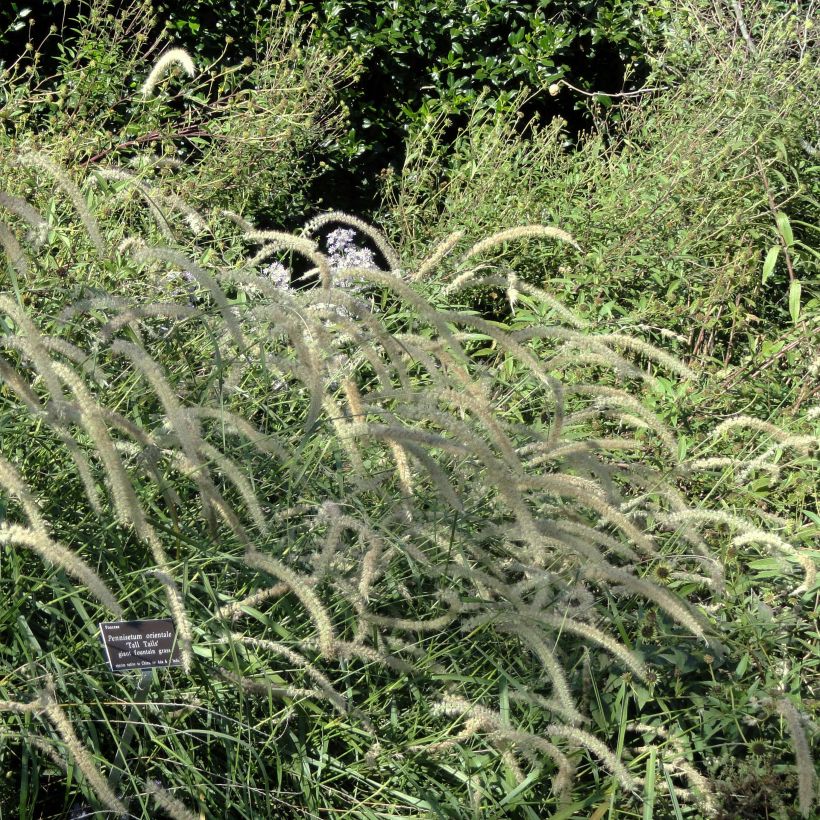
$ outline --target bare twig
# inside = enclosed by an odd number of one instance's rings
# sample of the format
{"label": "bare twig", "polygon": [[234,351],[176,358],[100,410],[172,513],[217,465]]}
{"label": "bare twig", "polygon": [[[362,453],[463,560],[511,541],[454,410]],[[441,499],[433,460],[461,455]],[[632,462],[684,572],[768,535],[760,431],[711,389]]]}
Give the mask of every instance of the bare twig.
{"label": "bare twig", "polygon": [[641,96],[646,94],[669,90],[667,86],[657,87],[649,87],[627,92],[600,92],[602,91],[590,92],[586,91],[574,86],[565,80],[561,79],[555,84],[565,86],[570,89],[585,96],[592,97],[602,96],[622,98],[632,98]]}
{"label": "bare twig", "polygon": [[747,27],[745,21],[742,8],[739,0],[731,0],[730,4],[732,8],[741,34],[746,44],[748,50],[751,55],[756,55],[757,49],[755,44],[750,35]]}
{"label": "bare twig", "polygon": [[121,142],[94,155],[88,158],[81,163],[81,167],[87,167],[98,162],[107,156],[117,151],[127,148],[136,147],[140,145],[166,138],[177,139],[196,137],[209,136],[209,134],[198,125],[192,125],[181,128],[178,132],[170,135],[162,133],[156,130],[132,139]]}
{"label": "bare twig", "polygon": [[[766,369],[780,359],[783,355],[797,347],[801,343],[802,339],[798,338],[789,343],[766,359],[757,367],[744,376],[749,379]],[[721,387],[725,390],[734,385],[741,377],[748,366],[748,365],[736,369],[737,370],[723,381]]]}

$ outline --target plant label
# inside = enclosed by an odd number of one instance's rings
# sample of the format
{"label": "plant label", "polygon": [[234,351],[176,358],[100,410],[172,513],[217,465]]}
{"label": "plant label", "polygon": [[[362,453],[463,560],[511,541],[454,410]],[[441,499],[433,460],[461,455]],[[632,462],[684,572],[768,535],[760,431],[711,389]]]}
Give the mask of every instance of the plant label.
{"label": "plant label", "polygon": [[101,637],[109,666],[114,672],[138,669],[163,668],[182,665],[173,619],[164,619],[106,622],[100,623]]}

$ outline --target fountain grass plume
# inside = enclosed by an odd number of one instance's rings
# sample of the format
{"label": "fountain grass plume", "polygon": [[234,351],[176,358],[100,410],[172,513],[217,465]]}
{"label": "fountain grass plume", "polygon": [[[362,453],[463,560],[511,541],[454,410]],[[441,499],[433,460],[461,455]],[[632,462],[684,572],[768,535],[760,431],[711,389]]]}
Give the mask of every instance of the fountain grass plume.
{"label": "fountain grass plume", "polygon": [[34,498],[19,473],[12,464],[0,454],[0,488],[7,493],[20,504],[34,530],[46,531],[46,524],[40,506]]}
{"label": "fountain grass plume", "polygon": [[20,282],[25,283],[28,279],[28,271],[29,269],[27,257],[20,244],[14,234],[4,222],[0,222],[0,246],[1,246],[11,264],[12,272],[12,285],[19,294],[20,288]]}
{"label": "fountain grass plume", "polygon": [[146,784],[146,791],[152,798],[158,807],[167,813],[171,820],[200,820],[201,815],[194,812],[189,809],[177,798],[155,781],[148,781]]}
{"label": "fountain grass plume", "polygon": [[116,617],[122,617],[123,610],[113,593],[99,575],[81,558],[74,552],[54,541],[43,530],[0,523],[0,543],[9,546],[27,548],[38,555],[45,561],[59,567],[86,586],[91,593]]}
{"label": "fountain grass plume", "polygon": [[184,412],[184,408],[173,390],[161,368],[144,349],[130,342],[118,339],[110,346],[113,353],[127,357],[150,384],[163,406],[169,426],[178,440],[183,451],[177,455],[184,470],[194,481],[199,489],[203,510],[207,516],[211,508],[215,507],[226,513],[227,506],[214,485],[210,471],[201,455],[205,444],[202,439],[198,421]]}
{"label": "fountain grass plume", "polygon": [[737,535],[733,536],[732,542],[738,546],[751,543],[757,543],[769,545],[783,554],[795,558],[802,567],[805,573],[803,583],[793,590],[791,595],[799,595],[811,589],[816,582],[817,568],[815,560],[808,554],[802,553],[789,543],[774,533],[760,529],[741,517],[719,510],[689,509],[676,512],[660,517],[665,526],[685,528],[690,525],[699,526],[706,524],[720,525],[737,531]]}
{"label": "fountain grass plume", "polygon": [[40,701],[42,709],[59,733],[72,757],[93,791],[100,801],[104,805],[117,816],[122,816],[128,813],[125,805],[116,795],[104,778],[89,752],[79,739],[70,720],[66,716],[62,707],[57,703],[53,690],[47,690],[41,696]]}
{"label": "fountain grass plume", "polygon": [[[183,598],[175,581],[169,574],[158,568],[150,571],[157,578],[164,588],[169,605],[171,615],[176,627],[176,635],[180,650],[184,672],[190,672],[193,662],[193,654],[192,649],[193,639],[190,621],[185,607]],[[165,562],[161,562],[160,566],[164,566]]]}
{"label": "fountain grass plume", "polygon": [[765,433],[778,441],[789,436],[786,432],[770,422],[743,414],[741,414],[725,420],[715,427],[710,433],[710,437],[716,438],[734,430],[750,430]]}
{"label": "fountain grass plume", "polygon": [[198,419],[206,419],[218,422],[219,433],[228,433],[243,437],[248,441],[260,452],[275,456],[284,463],[288,462],[291,456],[283,442],[270,432],[262,433],[245,419],[225,408],[201,407],[193,407],[186,410]]}
{"label": "fountain grass plume", "polygon": [[427,278],[452,251],[465,235],[463,231],[455,231],[445,238],[419,266],[415,272],[411,273],[409,277],[410,281],[422,281]]}
{"label": "fountain grass plume", "polygon": [[153,186],[133,173],[118,167],[102,167],[94,169],[96,173],[104,179],[129,183],[131,190],[137,192],[146,203],[154,216],[157,227],[167,240],[174,241],[169,219],[159,204],[164,203],[169,210],[174,210],[182,215],[191,232],[196,235],[203,233],[208,229],[207,223],[197,211],[188,205],[184,199],[171,191],[164,190]]}
{"label": "fountain grass plume", "polygon": [[287,583],[290,589],[303,605],[316,626],[320,649],[325,657],[330,658],[334,656],[335,637],[332,623],[329,614],[320,601],[316,593],[309,584],[307,579],[289,568],[279,560],[270,555],[261,553],[255,550],[250,550],[246,553],[245,561],[250,567],[258,569],[280,578],[283,582]]}
{"label": "fountain grass plume", "polygon": [[705,619],[673,593],[657,585],[626,570],[603,562],[590,564],[582,568],[582,575],[594,583],[604,583],[610,586],[620,585],[623,589],[651,601],[668,614],[672,619],[708,644]]}
{"label": "fountain grass plume", "polygon": [[[498,287],[507,289],[511,308],[521,295],[525,295],[545,304],[563,321],[571,327],[582,329],[589,327],[589,322],[579,316],[561,301],[545,290],[524,282],[512,273],[502,276],[495,274],[484,274],[479,267],[461,274],[451,283],[446,286],[443,291],[445,295],[451,295],[468,288],[485,288]],[[515,299],[511,298],[511,292],[518,294]]]}
{"label": "fountain grass plume", "polygon": [[605,744],[589,733],[577,727],[564,725],[550,724],[544,730],[544,734],[554,738],[562,737],[571,742],[577,747],[585,748],[601,760],[616,778],[624,790],[631,791],[635,789],[636,784],[634,779],[625,766]]}
{"label": "fountain grass plume", "polygon": [[[219,668],[217,672],[219,678],[248,693],[262,696],[268,698],[282,698],[297,701],[307,699],[322,700],[322,694],[319,690],[306,688],[281,685],[266,678],[257,677],[251,678],[224,668]],[[293,712],[292,706],[286,711]]]}
{"label": "fountain grass plume", "polygon": [[401,266],[399,255],[386,238],[383,233],[370,224],[359,218],[345,212],[336,210],[321,214],[308,221],[303,227],[303,233],[307,236],[314,234],[324,225],[335,222],[351,226],[366,236],[371,239],[388,264],[388,269],[392,272],[398,271]]}
{"label": "fountain grass plume", "polygon": [[[329,679],[306,658],[289,647],[279,642],[233,633],[230,639],[246,647],[271,652],[287,659],[306,674],[316,685],[318,690],[324,697],[341,715],[347,715],[354,711],[346,698],[334,688]],[[366,717],[363,722],[368,731],[375,731],[372,724]]]}
{"label": "fountain grass plume", "polygon": [[48,223],[41,213],[23,198],[12,195],[0,190],[0,206],[15,215],[29,226],[29,237],[36,248],[46,241],[48,230]]}
{"label": "fountain grass plume", "polygon": [[45,173],[51,177],[72,203],[78,214],[88,236],[100,257],[105,254],[106,248],[96,216],[92,213],[87,204],[83,192],[62,167],[46,154],[35,151],[30,151],[19,155],[15,158],[15,162],[22,167],[30,167]]}
{"label": "fountain grass plume", "polygon": [[143,97],[150,97],[155,91],[157,86],[167,73],[170,68],[175,65],[180,67],[189,77],[194,77],[196,73],[196,68],[192,59],[188,52],[181,48],[174,48],[165,52],[156,62],[139,90]]}
{"label": "fountain grass plume", "polygon": [[236,600],[220,608],[217,613],[218,616],[227,620],[234,621],[238,620],[245,614],[247,609],[256,608],[261,604],[272,599],[278,598],[290,591],[290,586],[284,582],[279,583],[257,591],[240,600]]}
{"label": "fountain grass plume", "polygon": [[206,442],[202,442],[200,449],[203,456],[213,462],[217,471],[226,477],[235,487],[242,499],[250,516],[260,533],[266,534],[269,528],[265,515],[249,480],[242,472],[234,461]]}
{"label": "fountain grass plume", "polygon": [[332,286],[332,273],[327,256],[319,251],[316,243],[308,239],[279,231],[262,231],[255,229],[247,232],[243,235],[247,240],[264,244],[258,254],[247,261],[246,265],[250,268],[256,267],[275,250],[285,249],[293,251],[301,255],[316,265],[323,288],[328,289]]}
{"label": "fountain grass plume", "polygon": [[818,777],[814,764],[808,740],[803,724],[802,716],[787,697],[783,696],[776,700],[777,709],[786,721],[791,737],[796,758],[798,774],[798,793],[799,809],[803,817],[809,817],[816,798],[816,786]]}
{"label": "fountain grass plume", "polygon": [[[524,751],[531,750],[537,754],[549,757],[556,763],[558,770],[553,782],[554,790],[564,798],[568,797],[572,784],[575,768],[565,753],[549,740],[538,735],[511,728],[499,713],[458,696],[448,695],[432,706],[434,714],[438,714],[462,717],[466,718],[465,728],[456,737],[455,742],[462,743],[479,732],[484,732],[491,745],[510,744]],[[452,746],[448,741],[415,748],[436,753]],[[582,734],[585,741],[589,738],[586,732]]]}
{"label": "fountain grass plume", "polygon": [[121,523],[133,523],[139,529],[143,522],[144,515],[130,480],[108,432],[102,412],[83,382],[72,369],[56,361],[53,365],[54,370],[75,395],[81,422],[87,433],[94,443],[95,448],[105,467],[115,509]]}
{"label": "fountain grass plume", "polygon": [[580,246],[568,232],[552,226],[536,225],[528,225],[506,229],[496,233],[477,242],[467,251],[462,260],[463,263],[492,249],[508,242],[530,239],[555,239],[567,243],[580,251]]}
{"label": "fountain grass plume", "polygon": [[[213,471],[208,463],[204,462],[209,475],[203,475],[202,467],[187,457],[186,453],[173,449],[166,449],[165,455],[171,467],[181,476],[191,479],[198,489],[203,519],[207,524],[212,537],[216,537],[219,518],[228,526],[231,533],[244,545],[251,545],[251,540],[233,505],[229,503],[213,482]],[[210,446],[203,442],[202,450],[203,452]],[[239,476],[240,483],[243,478]]]}
{"label": "fountain grass plume", "polygon": [[52,399],[59,400],[65,400],[65,395],[61,387],[60,380],[53,371],[51,359],[42,342],[42,336],[34,323],[20,306],[4,294],[0,293],[0,310],[10,318],[18,328],[18,332],[13,336],[0,337],[0,345],[14,345],[23,351],[44,381]]}
{"label": "fountain grass plume", "polygon": [[186,271],[210,294],[219,309],[227,328],[240,348],[246,344],[233,307],[217,281],[204,269],[183,253],[175,249],[148,246],[140,239],[136,237],[130,237],[120,244],[120,252],[128,251],[138,260],[144,262],[156,261],[169,263],[181,270]]}
{"label": "fountain grass plume", "polygon": [[578,710],[574,699],[571,694],[569,685],[563,667],[545,641],[536,630],[520,622],[501,624],[498,628],[502,631],[518,637],[529,648],[539,661],[546,672],[551,683],[553,696],[561,708],[563,718],[570,724],[574,726],[584,722],[584,718]]}
{"label": "fountain grass plume", "polygon": [[572,618],[546,611],[538,611],[533,614],[533,621],[548,624],[561,632],[565,631],[579,636],[609,652],[640,680],[646,681],[647,669],[642,659],[635,653],[606,633],[594,626]]}
{"label": "fountain grass plume", "polygon": [[801,455],[807,455],[811,453],[820,451],[820,436],[812,435],[795,435],[785,436],[781,435],[776,442],[759,455],[743,464],[737,475],[737,480],[743,482],[754,472],[761,469],[769,471],[779,475],[779,466],[774,460],[777,455],[786,449],[790,449]]}

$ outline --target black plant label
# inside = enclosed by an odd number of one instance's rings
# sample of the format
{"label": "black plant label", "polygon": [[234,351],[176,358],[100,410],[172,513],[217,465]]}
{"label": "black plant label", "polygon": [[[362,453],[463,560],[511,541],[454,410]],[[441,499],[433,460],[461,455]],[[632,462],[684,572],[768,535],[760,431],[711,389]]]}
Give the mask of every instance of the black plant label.
{"label": "black plant label", "polygon": [[144,620],[106,622],[100,623],[101,637],[107,661],[113,672],[162,667],[181,666],[182,664],[173,621],[169,618]]}

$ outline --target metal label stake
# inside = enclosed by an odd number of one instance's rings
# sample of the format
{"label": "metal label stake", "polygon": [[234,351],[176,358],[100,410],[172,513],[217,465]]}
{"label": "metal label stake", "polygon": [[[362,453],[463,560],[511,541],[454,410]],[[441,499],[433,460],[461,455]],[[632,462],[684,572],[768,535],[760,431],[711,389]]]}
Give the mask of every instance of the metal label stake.
{"label": "metal label stake", "polygon": [[100,634],[108,664],[113,672],[140,670],[141,675],[134,692],[132,705],[128,717],[128,722],[119,742],[117,755],[108,779],[108,785],[115,793],[125,772],[126,760],[129,755],[140,717],[138,703],[143,700],[151,684],[154,668],[166,668],[182,665],[174,624],[172,618],[133,621],[100,622]]}

